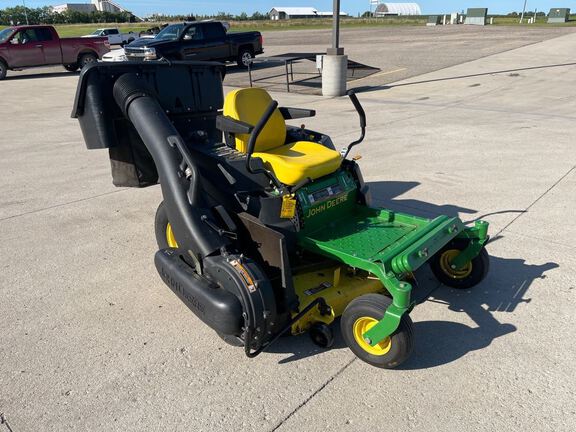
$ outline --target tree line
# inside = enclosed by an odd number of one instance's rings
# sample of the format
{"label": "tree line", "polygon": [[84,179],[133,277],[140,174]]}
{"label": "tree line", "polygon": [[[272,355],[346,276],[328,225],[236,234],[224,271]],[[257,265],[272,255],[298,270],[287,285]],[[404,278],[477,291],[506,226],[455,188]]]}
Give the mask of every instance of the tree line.
{"label": "tree line", "polygon": [[[28,23],[31,25],[40,24],[63,24],[118,23],[123,23],[134,22],[136,19],[134,15],[129,12],[112,13],[112,12],[95,11],[87,13],[71,10],[67,10],[60,13],[56,12],[49,6],[37,8],[25,8],[22,6],[18,6],[2,9],[0,9],[0,25],[20,25]],[[176,21],[182,21],[194,19],[213,19],[241,21],[254,20],[263,20],[268,19],[268,14],[264,13],[256,12],[250,15],[245,12],[235,15],[224,12],[219,12],[213,15],[196,15],[192,14],[184,15],[178,15],[156,14],[150,16],[148,20],[157,22]]]}
{"label": "tree line", "polygon": [[58,24],[97,23],[118,22],[116,23],[134,22],[135,18],[131,13],[127,12],[114,13],[101,11],[95,11],[88,13],[80,12],[72,10],[67,10],[60,13],[56,12],[49,6],[37,8],[24,8],[23,5],[9,8],[0,9],[0,25],[20,25],[28,23],[31,25],[40,24]]}

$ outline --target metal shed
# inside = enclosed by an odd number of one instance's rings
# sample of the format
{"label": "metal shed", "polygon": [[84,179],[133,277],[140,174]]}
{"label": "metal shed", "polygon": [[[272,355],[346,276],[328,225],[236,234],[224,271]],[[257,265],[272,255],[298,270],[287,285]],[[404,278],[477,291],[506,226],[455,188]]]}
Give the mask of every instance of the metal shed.
{"label": "metal shed", "polygon": [[[322,12],[312,7],[273,7],[268,14],[271,20],[303,19],[316,18],[325,18],[333,16],[333,12]],[[346,17],[347,13],[343,12],[339,12],[341,17]]]}
{"label": "metal shed", "polygon": [[413,15],[422,15],[420,6],[416,3],[380,3],[377,7],[374,13],[374,17],[392,16]]}
{"label": "metal shed", "polygon": [[486,25],[487,21],[488,8],[468,8],[466,16],[465,24],[470,25]]}
{"label": "metal shed", "polygon": [[548,16],[548,23],[564,23],[568,21],[569,21],[570,13],[570,8],[551,8],[549,13]]}

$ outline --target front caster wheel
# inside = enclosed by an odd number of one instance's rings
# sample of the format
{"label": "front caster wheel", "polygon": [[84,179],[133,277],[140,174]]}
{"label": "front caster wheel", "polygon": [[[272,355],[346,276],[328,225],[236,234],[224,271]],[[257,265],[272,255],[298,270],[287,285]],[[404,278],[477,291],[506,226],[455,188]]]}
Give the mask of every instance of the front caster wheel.
{"label": "front caster wheel", "polygon": [[168,218],[164,203],[165,202],[161,202],[157,209],[155,217],[154,227],[155,231],[155,235],[157,243],[159,249],[178,248],[178,244],[175,238],[173,230]]}
{"label": "front caster wheel", "polygon": [[461,269],[454,269],[451,265],[452,260],[462,251],[468,246],[468,240],[464,239],[455,239],[438,252],[430,261],[430,268],[437,279],[442,283],[447,286],[458,289],[465,289],[470,288],[480,283],[486,276],[489,270],[489,255],[484,247],[481,249],[480,253]]}
{"label": "front caster wheel", "polygon": [[407,360],[413,349],[414,342],[412,321],[408,315],[402,316],[398,329],[391,335],[373,347],[361,336],[382,319],[387,308],[392,303],[391,299],[380,294],[366,294],[355,299],[346,307],[341,320],[341,330],[345,341],[354,354],[363,361],[373,366],[388,369],[395,368]]}

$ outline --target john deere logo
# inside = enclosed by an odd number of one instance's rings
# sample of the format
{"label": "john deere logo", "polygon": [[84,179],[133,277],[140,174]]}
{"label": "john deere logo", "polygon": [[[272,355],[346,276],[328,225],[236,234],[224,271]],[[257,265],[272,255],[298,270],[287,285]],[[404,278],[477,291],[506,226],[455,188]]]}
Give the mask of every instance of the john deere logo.
{"label": "john deere logo", "polygon": [[337,206],[347,201],[349,195],[344,195],[339,197],[321,204],[319,206],[309,209],[308,212],[307,217],[312,217],[317,215],[329,209]]}

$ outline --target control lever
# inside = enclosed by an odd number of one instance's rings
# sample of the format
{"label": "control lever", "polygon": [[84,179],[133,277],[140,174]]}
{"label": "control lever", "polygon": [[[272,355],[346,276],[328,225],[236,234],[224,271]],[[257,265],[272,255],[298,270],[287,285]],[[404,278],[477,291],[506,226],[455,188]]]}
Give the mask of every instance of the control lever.
{"label": "control lever", "polygon": [[358,114],[360,120],[361,134],[360,138],[350,144],[347,148],[342,150],[342,154],[343,158],[346,158],[352,148],[363,141],[365,137],[366,121],[366,117],[365,112],[356,95],[354,90],[348,90],[347,94],[352,102]]}

